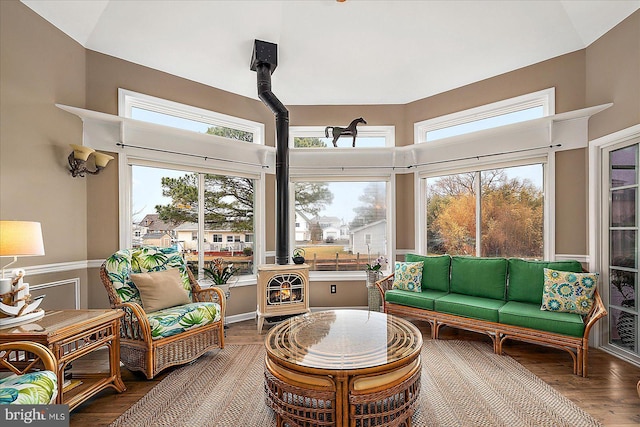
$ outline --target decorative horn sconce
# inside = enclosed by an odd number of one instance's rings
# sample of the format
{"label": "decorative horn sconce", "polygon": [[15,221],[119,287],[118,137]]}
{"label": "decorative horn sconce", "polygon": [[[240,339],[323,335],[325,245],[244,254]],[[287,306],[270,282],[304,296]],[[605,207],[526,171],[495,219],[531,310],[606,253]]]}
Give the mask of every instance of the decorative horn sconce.
{"label": "decorative horn sconce", "polygon": [[[84,177],[86,173],[97,175],[102,169],[104,169],[110,160],[114,159],[114,157],[97,151],[89,147],[81,146],[73,144],[69,144],[73,148],[73,152],[69,155],[68,160],[70,167],[70,171],[73,177],[78,177],[76,176]],[[94,156],[95,170],[89,170],[86,166],[86,162],[91,154]]]}

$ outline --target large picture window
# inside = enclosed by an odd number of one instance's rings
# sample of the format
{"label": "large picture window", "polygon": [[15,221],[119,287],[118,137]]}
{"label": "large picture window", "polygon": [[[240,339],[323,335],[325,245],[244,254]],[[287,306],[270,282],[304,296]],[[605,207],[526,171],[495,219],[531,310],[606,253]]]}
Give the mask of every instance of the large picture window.
{"label": "large picture window", "polygon": [[254,231],[254,180],[237,176],[219,175],[136,165],[132,165],[132,202],[133,212],[131,220],[132,229],[139,231],[140,237],[134,237],[131,246],[150,245],[175,248],[180,251],[196,276],[216,258],[222,258],[239,268],[239,274],[252,274],[254,265],[252,236]]}
{"label": "large picture window", "polygon": [[362,271],[370,260],[381,255],[387,255],[389,250],[387,230],[388,226],[387,200],[388,196],[388,183],[384,181],[295,181],[295,247],[304,249],[306,261],[314,271]]}
{"label": "large picture window", "polygon": [[517,257],[535,259],[542,259],[544,255],[544,217],[543,166],[539,164],[487,170],[426,178],[426,230],[427,252],[433,254],[470,255],[489,257]]}

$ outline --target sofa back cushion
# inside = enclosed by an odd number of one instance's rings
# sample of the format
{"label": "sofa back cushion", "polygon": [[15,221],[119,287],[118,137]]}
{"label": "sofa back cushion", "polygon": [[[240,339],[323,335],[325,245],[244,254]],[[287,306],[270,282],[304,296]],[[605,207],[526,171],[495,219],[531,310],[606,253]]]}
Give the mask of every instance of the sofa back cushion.
{"label": "sofa back cushion", "polygon": [[448,292],[449,290],[451,257],[449,255],[433,256],[426,256],[414,254],[407,254],[405,257],[405,261],[410,262],[423,262],[422,279],[422,291],[429,290],[436,290]]}
{"label": "sofa back cushion", "polygon": [[504,300],[506,296],[507,259],[503,258],[490,258],[458,256],[453,256],[451,262],[451,278],[450,291],[453,293],[496,299]]}
{"label": "sofa back cushion", "polygon": [[558,261],[530,261],[514,258],[510,258],[508,264],[508,274],[509,278],[508,287],[508,300],[535,304],[540,305],[542,301],[544,282],[544,268],[556,270],[572,272],[582,272],[582,267],[580,263],[574,260]]}

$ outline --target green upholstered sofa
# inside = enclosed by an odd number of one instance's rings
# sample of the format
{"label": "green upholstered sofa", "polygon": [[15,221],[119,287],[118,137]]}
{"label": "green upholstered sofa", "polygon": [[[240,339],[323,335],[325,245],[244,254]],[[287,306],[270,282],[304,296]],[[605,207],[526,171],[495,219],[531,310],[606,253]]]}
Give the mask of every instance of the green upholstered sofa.
{"label": "green upholstered sofa", "polygon": [[516,259],[455,256],[424,256],[410,254],[406,256],[406,262],[423,262],[421,292],[393,289],[393,274],[375,283],[381,293],[386,313],[422,319],[430,322],[432,338],[437,340],[440,328],[444,325],[486,334],[492,338],[495,353],[502,354],[503,343],[509,339],[544,345],[568,351],[571,355],[574,363],[574,374],[587,376],[588,335],[595,322],[607,314],[596,288],[592,310],[586,315],[541,310],[544,281],[544,268],[562,271],[582,272],[582,265],[577,261],[531,261]]}

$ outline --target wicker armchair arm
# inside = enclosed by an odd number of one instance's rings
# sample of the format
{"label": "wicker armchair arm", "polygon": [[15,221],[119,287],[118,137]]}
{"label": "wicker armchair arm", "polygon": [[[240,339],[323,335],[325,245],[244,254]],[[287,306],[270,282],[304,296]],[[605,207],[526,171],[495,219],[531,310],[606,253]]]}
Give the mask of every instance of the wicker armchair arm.
{"label": "wicker armchair arm", "polygon": [[194,302],[216,302],[220,304],[222,319],[225,315],[226,305],[226,298],[224,292],[218,287],[213,286],[206,288],[199,288],[198,290],[192,289],[192,298]]}
{"label": "wicker armchair arm", "polygon": [[193,300],[195,302],[217,302],[222,304],[225,300],[224,292],[218,287],[213,286],[206,288],[201,288],[198,290],[192,290]]}
{"label": "wicker armchair arm", "polygon": [[[58,372],[58,364],[56,358],[48,348],[41,344],[33,342],[21,341],[0,344],[0,360],[0,366],[1,366],[18,375],[21,375],[28,372],[34,368],[40,368],[40,361],[45,369],[54,372]],[[36,357],[30,358],[25,355],[23,357],[18,353],[23,351]]]}
{"label": "wicker armchair arm", "polygon": [[391,289],[393,284],[394,273],[391,274],[375,282],[375,286],[376,286],[381,295],[381,299],[383,303],[383,308],[384,306],[386,309],[385,294],[386,291]]}
{"label": "wicker armchair arm", "polygon": [[125,314],[121,321],[121,331],[120,336],[123,338],[135,340],[139,340],[147,342],[151,342],[152,338],[150,325],[144,309],[138,304],[133,302],[125,302],[127,303],[117,304],[115,308],[123,310]]}
{"label": "wicker armchair arm", "polygon": [[588,338],[590,330],[597,321],[608,314],[604,304],[601,298],[597,289],[596,289],[594,293],[594,301],[593,306],[591,310],[584,320],[585,326],[584,337]]}

